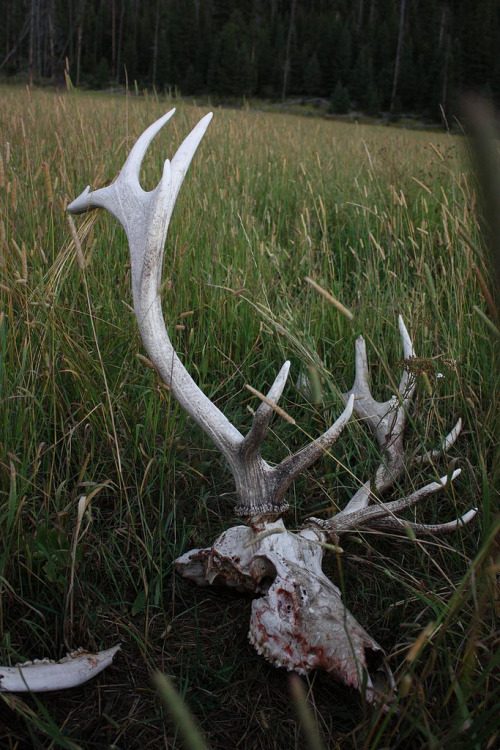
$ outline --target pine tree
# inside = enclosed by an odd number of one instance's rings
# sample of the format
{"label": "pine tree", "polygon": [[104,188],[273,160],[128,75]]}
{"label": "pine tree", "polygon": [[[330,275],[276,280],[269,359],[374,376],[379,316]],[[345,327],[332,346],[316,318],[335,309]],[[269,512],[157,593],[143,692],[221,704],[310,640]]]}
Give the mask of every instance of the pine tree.
{"label": "pine tree", "polygon": [[333,51],[333,55],[336,62],[339,77],[344,81],[348,80],[352,69],[353,57],[353,48],[351,32],[348,25],[340,22],[337,27],[335,43],[335,47]]}
{"label": "pine tree", "polygon": [[321,70],[316,52],[313,52],[308,61],[305,67],[303,78],[303,89],[306,95],[309,96],[319,95],[321,91]]}
{"label": "pine tree", "polygon": [[243,95],[252,95],[256,80],[255,68],[250,58],[244,38],[246,30],[244,20],[239,13],[235,12],[224,26],[216,41],[210,65],[209,78],[209,87],[212,91],[226,95],[234,96]]}
{"label": "pine tree", "polygon": [[342,81],[339,79],[332,94],[329,111],[336,114],[348,114],[350,107],[349,94],[346,88],[342,85]]}
{"label": "pine tree", "polygon": [[361,49],[356,61],[351,78],[350,90],[358,108],[365,109],[373,108],[374,104],[374,90],[376,89],[373,72],[372,52],[370,47],[367,43]]}
{"label": "pine tree", "polygon": [[257,43],[257,69],[256,74],[257,78],[256,85],[259,94],[263,96],[271,96],[276,93],[274,75],[275,55],[272,45],[270,31],[267,26],[263,26],[258,30]]}

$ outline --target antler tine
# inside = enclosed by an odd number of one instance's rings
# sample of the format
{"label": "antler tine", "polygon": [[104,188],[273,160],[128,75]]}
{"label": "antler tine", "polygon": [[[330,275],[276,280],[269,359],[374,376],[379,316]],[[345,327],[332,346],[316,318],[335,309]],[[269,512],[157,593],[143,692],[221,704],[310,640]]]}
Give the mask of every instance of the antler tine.
{"label": "antler tine", "polygon": [[174,108],[168,112],[148,127],[139,137],[133,146],[115,183],[120,180],[126,181],[128,185],[135,185],[137,189],[144,193],[145,191],[140,186],[139,178],[141,166],[148,148],[154,138],[175,113],[176,109]]}
{"label": "antler tine", "polygon": [[279,482],[280,492],[284,493],[293,480],[326,452],[337,439],[348,422],[353,412],[354,396],[350,396],[344,410],[332,426],[319,437],[308,444],[291,456],[286,458],[279,464],[272,469]]}
{"label": "antler tine", "polygon": [[411,522],[398,518],[395,514],[415,505],[425,498],[440,491],[447,485],[449,481],[453,482],[461,473],[461,469],[455,469],[450,476],[443,476],[437,481],[428,484],[407,496],[391,502],[365,507],[349,513],[345,510],[338,513],[333,517],[324,521],[316,519],[311,519],[314,525],[318,526],[335,538],[340,534],[355,530],[370,530],[396,532],[404,531],[405,527],[409,526],[417,536],[452,532],[461,524],[467,524],[476,514],[478,509],[472,509],[456,520],[441,524],[420,524]]}
{"label": "antler tine", "polygon": [[266,401],[262,401],[260,405],[254,414],[251,428],[245,437],[240,448],[240,454],[243,458],[256,452],[260,444],[265,438],[269,424],[275,410],[271,404],[277,405],[287,381],[290,368],[290,361],[286,361],[279,372],[266,397]]}
{"label": "antler tine", "polygon": [[415,457],[415,463],[429,464],[441,458],[454,444],[457,440],[461,432],[463,424],[460,417],[450,432],[442,441],[440,449],[435,449],[420,456]]}
{"label": "antler tine", "polygon": [[431,482],[415,491],[409,495],[390,502],[374,505],[357,511],[353,513],[340,512],[334,517],[335,527],[335,531],[340,532],[362,528],[374,528],[378,519],[386,517],[397,520],[394,514],[400,511],[408,509],[430,495],[440,491],[447,485],[449,481],[453,481],[461,474],[461,469],[457,469],[452,472],[451,476],[443,476],[437,481]]}
{"label": "antler tine", "polygon": [[[365,507],[369,504],[372,492],[385,490],[394,483],[404,470],[403,455],[403,434],[407,420],[406,407],[413,395],[416,383],[414,376],[405,369],[398,387],[398,395],[384,402],[378,402],[372,396],[369,385],[369,371],[364,338],[360,335],[355,344],[355,381],[350,391],[342,395],[344,400],[354,394],[354,413],[361,419],[366,422],[376,437],[378,444],[385,454],[385,458],[377,469],[374,479],[363,484],[349,502],[343,512],[350,513]],[[414,356],[413,344],[401,316],[398,316],[398,324],[405,360]]]}
{"label": "antler tine", "polygon": [[[398,315],[398,326],[403,349],[404,359],[407,360],[415,356],[413,343],[407,330],[401,315]],[[407,401],[411,398],[415,389],[416,383],[415,377],[411,375],[409,371],[404,367],[398,390],[399,394]]]}
{"label": "antler tine", "polygon": [[371,524],[369,528],[375,531],[398,533],[404,532],[406,528],[410,529],[416,537],[421,537],[446,533],[451,533],[461,526],[470,522],[476,516],[478,509],[473,508],[455,520],[439,524],[422,524],[408,521],[393,517],[388,516],[377,519]]}

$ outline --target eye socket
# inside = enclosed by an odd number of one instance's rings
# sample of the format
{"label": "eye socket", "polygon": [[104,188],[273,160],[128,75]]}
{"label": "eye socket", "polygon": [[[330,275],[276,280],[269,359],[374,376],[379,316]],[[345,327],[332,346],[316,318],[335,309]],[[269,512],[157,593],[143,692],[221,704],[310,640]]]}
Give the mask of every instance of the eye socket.
{"label": "eye socket", "polygon": [[272,562],[263,555],[258,555],[253,558],[250,568],[250,574],[254,580],[258,585],[258,591],[265,594],[274,582],[277,575],[276,569]]}

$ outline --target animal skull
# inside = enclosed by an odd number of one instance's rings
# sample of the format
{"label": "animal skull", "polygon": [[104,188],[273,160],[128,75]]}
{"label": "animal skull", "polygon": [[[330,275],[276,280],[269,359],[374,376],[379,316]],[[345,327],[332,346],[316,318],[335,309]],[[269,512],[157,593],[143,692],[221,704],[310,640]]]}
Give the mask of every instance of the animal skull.
{"label": "animal skull", "polygon": [[[364,694],[369,702],[376,703],[392,697],[395,685],[381,647],[366,633],[343,604],[338,588],[324,575],[321,565],[326,541],[337,545],[342,534],[362,529],[402,532],[407,525],[417,535],[450,531],[475,516],[475,508],[456,521],[437,525],[421,525],[400,520],[396,514],[438,491],[449,481],[447,476],[395,501],[383,503],[379,494],[392,487],[405,471],[403,434],[416,380],[405,370],[395,394],[385,403],[376,402],[370,393],[365,345],[361,336],[356,343],[356,374],[353,389],[343,396],[346,407],[333,426],[302,449],[273,466],[261,458],[260,447],[286,383],[290,364],[285,362],[266,396],[254,390],[261,402],[245,437],[205,395],[183,366],[171,344],[163,318],[160,291],[164,244],[175,201],[191,160],[209,124],[212,115],[205,116],[187,137],[170,163],[166,160],[160,184],[148,194],[139,185],[140,166],[150,142],[173,114],[174,109],[148,128],[139,138],[114,184],[92,192],[89,187],[68,207],[76,215],[99,207],[109,210],[126,230],[130,249],[134,308],[144,346],[160,377],[184,409],[211,438],[224,455],[235,478],[237,502],[235,510],[248,524],[225,531],[210,548],[189,552],[176,561],[177,571],[200,585],[219,584],[254,593],[249,637],[256,649],[272,663],[304,674],[317,666]],[[286,491],[295,478],[332,446],[354,412],[373,432],[383,457],[373,479],[364,482],[343,510],[327,520],[311,519],[297,534],[286,530],[282,518],[288,507]],[[432,463],[444,456],[461,431],[460,419],[438,450],[413,458],[413,464]],[[405,359],[414,356],[413,345],[401,317],[399,327]],[[451,481],[460,473],[457,469],[450,477]]]}
{"label": "animal skull", "polygon": [[368,701],[379,700],[386,685],[393,686],[393,679],[382,649],[363,629],[342,602],[340,590],[323,574],[322,561],[325,548],[320,544],[327,536],[318,529],[306,528],[296,534],[286,530],[283,520],[235,527],[223,533],[211,548],[191,551],[176,561],[177,572],[199,585],[220,584],[258,595],[252,603],[249,640],[259,653],[276,666],[305,675],[315,668],[321,668],[346,684],[359,690],[365,689]]}

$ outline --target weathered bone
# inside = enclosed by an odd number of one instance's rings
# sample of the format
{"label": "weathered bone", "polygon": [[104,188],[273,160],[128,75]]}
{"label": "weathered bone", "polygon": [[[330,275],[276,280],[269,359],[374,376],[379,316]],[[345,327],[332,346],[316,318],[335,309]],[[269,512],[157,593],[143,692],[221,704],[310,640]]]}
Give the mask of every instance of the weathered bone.
{"label": "weathered bone", "polygon": [[[212,116],[205,116],[184,141],[171,162],[165,162],[162,179],[154,190],[146,194],[139,185],[139,169],[150,141],[172,115],[173,109],[146,130],[133,148],[119,176],[111,186],[91,192],[88,187],[67,209],[75,214],[103,206],[124,226],[130,245],[134,307],[144,347],[163,380],[184,409],[211,438],[225,456],[235,479],[237,500],[236,513],[248,520],[248,525],[235,527],[223,533],[210,548],[188,552],[175,562],[179,573],[200,585],[223,584],[258,596],[253,602],[249,638],[259,653],[275,664],[303,674],[316,667],[324,668],[333,676],[362,692],[370,703],[378,703],[393,696],[394,682],[382,648],[368,635],[342,603],[339,589],[324,575],[321,566],[326,541],[333,540],[335,546],[343,533],[359,529],[402,531],[407,525],[416,533],[450,532],[476,515],[473,509],[457,521],[436,525],[410,524],[394,515],[444,487],[459,474],[459,470],[408,495],[384,505],[377,495],[392,486],[405,471],[403,437],[408,410],[416,382],[409,372],[403,374],[396,394],[388,402],[378,403],[369,392],[366,348],[361,336],[356,343],[356,373],[354,387],[343,397],[347,406],[334,425],[316,440],[272,467],[260,456],[260,447],[287,380],[289,363],[284,364],[267,395],[263,397],[245,438],[201,391],[179,360],[168,337],[162,314],[159,292],[164,243],[175,201],[189,164]],[[288,507],[284,494],[294,479],[332,446],[354,411],[373,430],[382,452],[382,461],[372,481],[365,482],[343,510],[327,520],[310,519],[305,528],[295,534],[286,530],[281,517]],[[428,464],[440,458],[457,439],[461,426],[460,420],[444,441],[442,448],[414,459],[414,463]],[[405,359],[414,356],[413,344],[401,318],[399,324]]]}
{"label": "weathered bone", "polygon": [[[146,130],[138,139],[115,182],[108,187],[91,192],[89,187],[67,207],[71,213],[78,214],[100,207],[107,209],[123,226],[129,239],[134,307],[143,343],[151,360],[179,403],[210,437],[225,456],[235,479],[238,502],[236,511],[239,515],[251,517],[264,514],[282,514],[289,506],[283,496],[293,480],[333,444],[350,417],[353,399],[348,400],[346,408],[335,424],[318,439],[281,464],[272,467],[260,456],[259,447],[265,436],[273,408],[264,403],[257,410],[253,427],[245,439],[218,408],[201,391],[177,357],[166,331],[159,293],[164,245],[169,223],[179,190],[193,156],[213,116],[207,114],[186,138],[171,162],[165,161],[162,179],[156,188],[148,193],[142,190],[138,181],[140,167],[149,143],[176,110],[172,110]],[[288,377],[289,363],[285,363],[268,395],[272,402],[277,403]]]}
{"label": "weathered bone", "polygon": [[254,525],[234,527],[223,533],[211,548],[191,551],[176,560],[176,569],[183,576],[201,585],[220,584],[261,595],[253,601],[249,633],[249,640],[259,653],[274,665],[306,675],[312,668],[322,668],[344,683],[361,691],[364,686],[368,701],[381,702],[387,684],[392,691],[393,679],[382,649],[362,628],[342,602],[340,590],[322,572],[322,560],[325,549],[319,542],[324,541],[324,536],[318,529],[304,529],[296,534],[286,531],[283,520]]}
{"label": "weathered bone", "polygon": [[46,659],[27,662],[11,667],[0,667],[0,692],[45,692],[62,690],[72,688],[83,684],[99,674],[103,670],[111,664],[116,653],[120,648],[119,644],[110,649],[94,653],[81,649],[70,653],[60,661],[56,662]]}
{"label": "weathered bone", "polygon": [[[377,469],[374,478],[364,483],[351,499],[343,512],[350,513],[369,505],[372,493],[382,492],[392,486],[405,471],[404,458],[403,435],[406,426],[408,410],[416,385],[416,378],[408,371],[404,370],[398,389],[398,394],[385,402],[378,402],[372,397],[369,386],[369,372],[364,339],[360,335],[355,346],[355,381],[352,389],[343,395],[345,402],[352,394],[355,398],[354,413],[367,424],[375,435],[380,448],[383,453],[383,460]],[[413,459],[414,463],[430,463],[439,459],[456,442],[461,430],[462,422],[461,418],[443,442],[442,448]],[[415,356],[412,341],[400,315],[398,321],[405,361]]]}

